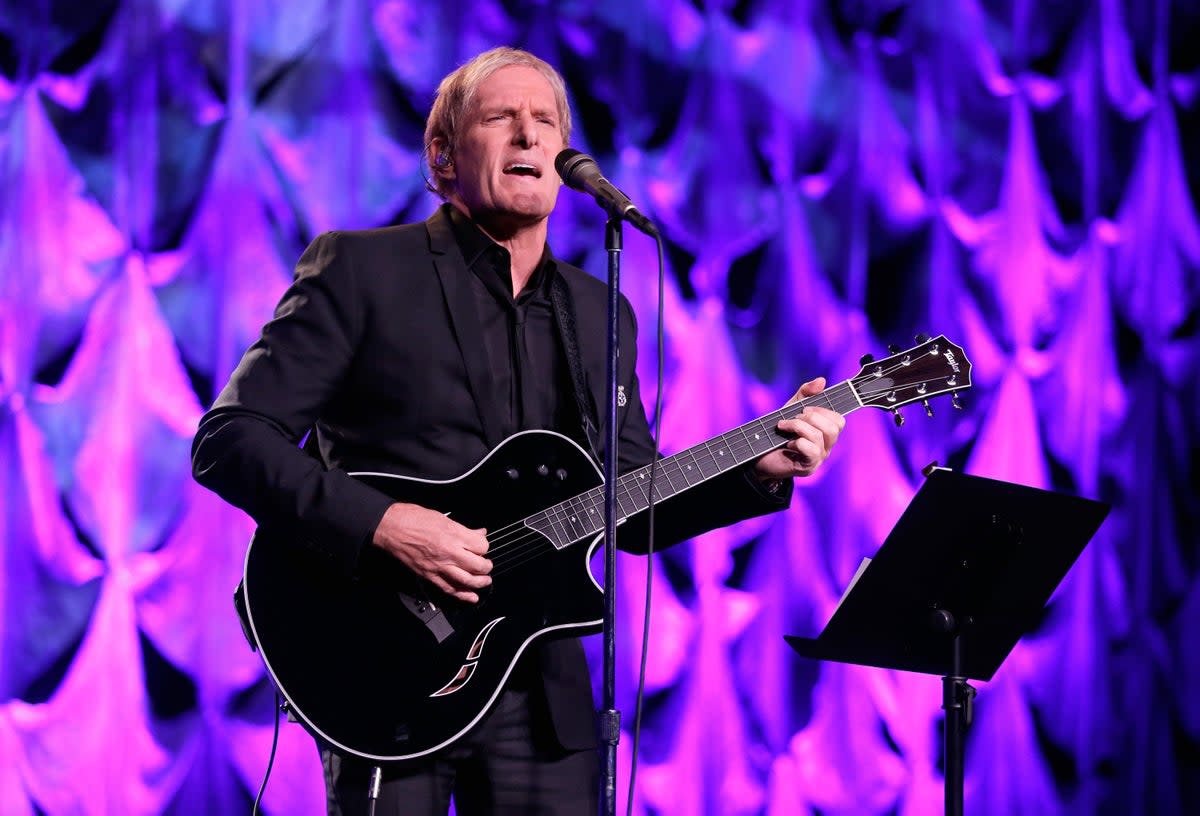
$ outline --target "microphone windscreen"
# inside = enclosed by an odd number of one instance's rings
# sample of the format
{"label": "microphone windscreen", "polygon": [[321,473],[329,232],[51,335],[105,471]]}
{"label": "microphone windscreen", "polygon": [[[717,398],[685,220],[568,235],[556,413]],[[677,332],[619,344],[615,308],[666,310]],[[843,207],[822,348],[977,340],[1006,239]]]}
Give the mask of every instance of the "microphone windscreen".
{"label": "microphone windscreen", "polygon": [[567,148],[559,152],[555,159],[555,168],[566,185],[575,189],[582,190],[585,172],[580,172],[589,166],[595,166],[595,161],[589,156],[576,149]]}

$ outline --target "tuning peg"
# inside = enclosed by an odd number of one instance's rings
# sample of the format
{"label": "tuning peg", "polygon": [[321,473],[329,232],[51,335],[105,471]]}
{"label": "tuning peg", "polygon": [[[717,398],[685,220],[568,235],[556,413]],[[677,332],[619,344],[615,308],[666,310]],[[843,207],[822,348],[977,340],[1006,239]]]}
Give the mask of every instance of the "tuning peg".
{"label": "tuning peg", "polygon": [[893,418],[897,427],[902,427],[905,421],[903,416],[898,409],[892,409]]}
{"label": "tuning peg", "polygon": [[934,412],[932,407],[930,404],[928,398],[922,401],[925,412],[928,417],[934,417]]}
{"label": "tuning peg", "polygon": [[931,337],[926,333],[922,332],[915,335],[914,339],[916,344],[919,345],[926,343]]}
{"label": "tuning peg", "polygon": [[958,410],[962,410],[964,407],[963,403],[959,396],[957,392],[952,392],[952,407]]}
{"label": "tuning peg", "polygon": [[892,344],[888,344],[887,348],[889,353],[894,354],[899,353],[901,350],[899,346],[893,343]]}

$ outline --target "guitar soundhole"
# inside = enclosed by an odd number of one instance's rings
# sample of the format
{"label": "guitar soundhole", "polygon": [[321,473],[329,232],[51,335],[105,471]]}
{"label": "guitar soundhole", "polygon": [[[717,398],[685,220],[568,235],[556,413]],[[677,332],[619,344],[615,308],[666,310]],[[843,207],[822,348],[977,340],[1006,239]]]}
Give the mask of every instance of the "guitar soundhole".
{"label": "guitar soundhole", "polygon": [[471,662],[463,665],[459,670],[451,681],[442,688],[430,695],[432,697],[439,697],[451,695],[465,686],[472,676],[478,663]]}

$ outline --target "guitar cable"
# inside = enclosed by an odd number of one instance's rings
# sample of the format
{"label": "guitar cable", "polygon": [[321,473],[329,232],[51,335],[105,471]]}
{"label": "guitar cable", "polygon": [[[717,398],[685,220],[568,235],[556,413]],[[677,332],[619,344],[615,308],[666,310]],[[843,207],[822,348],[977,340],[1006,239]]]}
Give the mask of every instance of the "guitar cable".
{"label": "guitar cable", "polygon": [[380,791],[382,776],[382,767],[378,765],[374,765],[371,771],[368,789],[368,816],[375,816],[377,802]]}
{"label": "guitar cable", "polygon": [[656,329],[656,392],[654,416],[654,449],[649,470],[648,501],[648,531],[646,561],[646,581],[642,639],[637,692],[636,696],[630,778],[627,796],[627,816],[632,816],[640,740],[651,617],[653,566],[653,558],[655,551],[655,510],[654,491],[656,470],[659,457],[663,407],[664,368],[663,361],[665,356],[664,323],[665,266],[663,240],[661,235],[655,235],[658,264],[658,303]]}
{"label": "guitar cable", "polygon": [[279,690],[275,687],[274,694],[274,723],[272,743],[266,771],[252,807],[252,816],[258,816],[261,803],[273,766],[278,745],[280,712],[284,710],[284,704]]}

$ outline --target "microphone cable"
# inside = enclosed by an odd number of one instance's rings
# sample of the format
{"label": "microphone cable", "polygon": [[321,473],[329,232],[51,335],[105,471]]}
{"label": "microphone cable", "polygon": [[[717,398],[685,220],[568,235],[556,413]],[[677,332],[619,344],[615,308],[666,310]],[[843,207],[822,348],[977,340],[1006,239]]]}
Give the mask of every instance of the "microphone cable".
{"label": "microphone cable", "polygon": [[651,618],[653,567],[653,559],[655,551],[655,506],[654,495],[655,479],[660,450],[663,404],[665,342],[664,317],[665,268],[663,238],[655,233],[658,265],[658,302],[656,328],[656,389],[654,431],[654,447],[649,473],[648,534],[646,560],[646,580],[642,640],[635,708],[630,778],[627,799],[627,816],[632,816],[633,803],[640,741]]}

